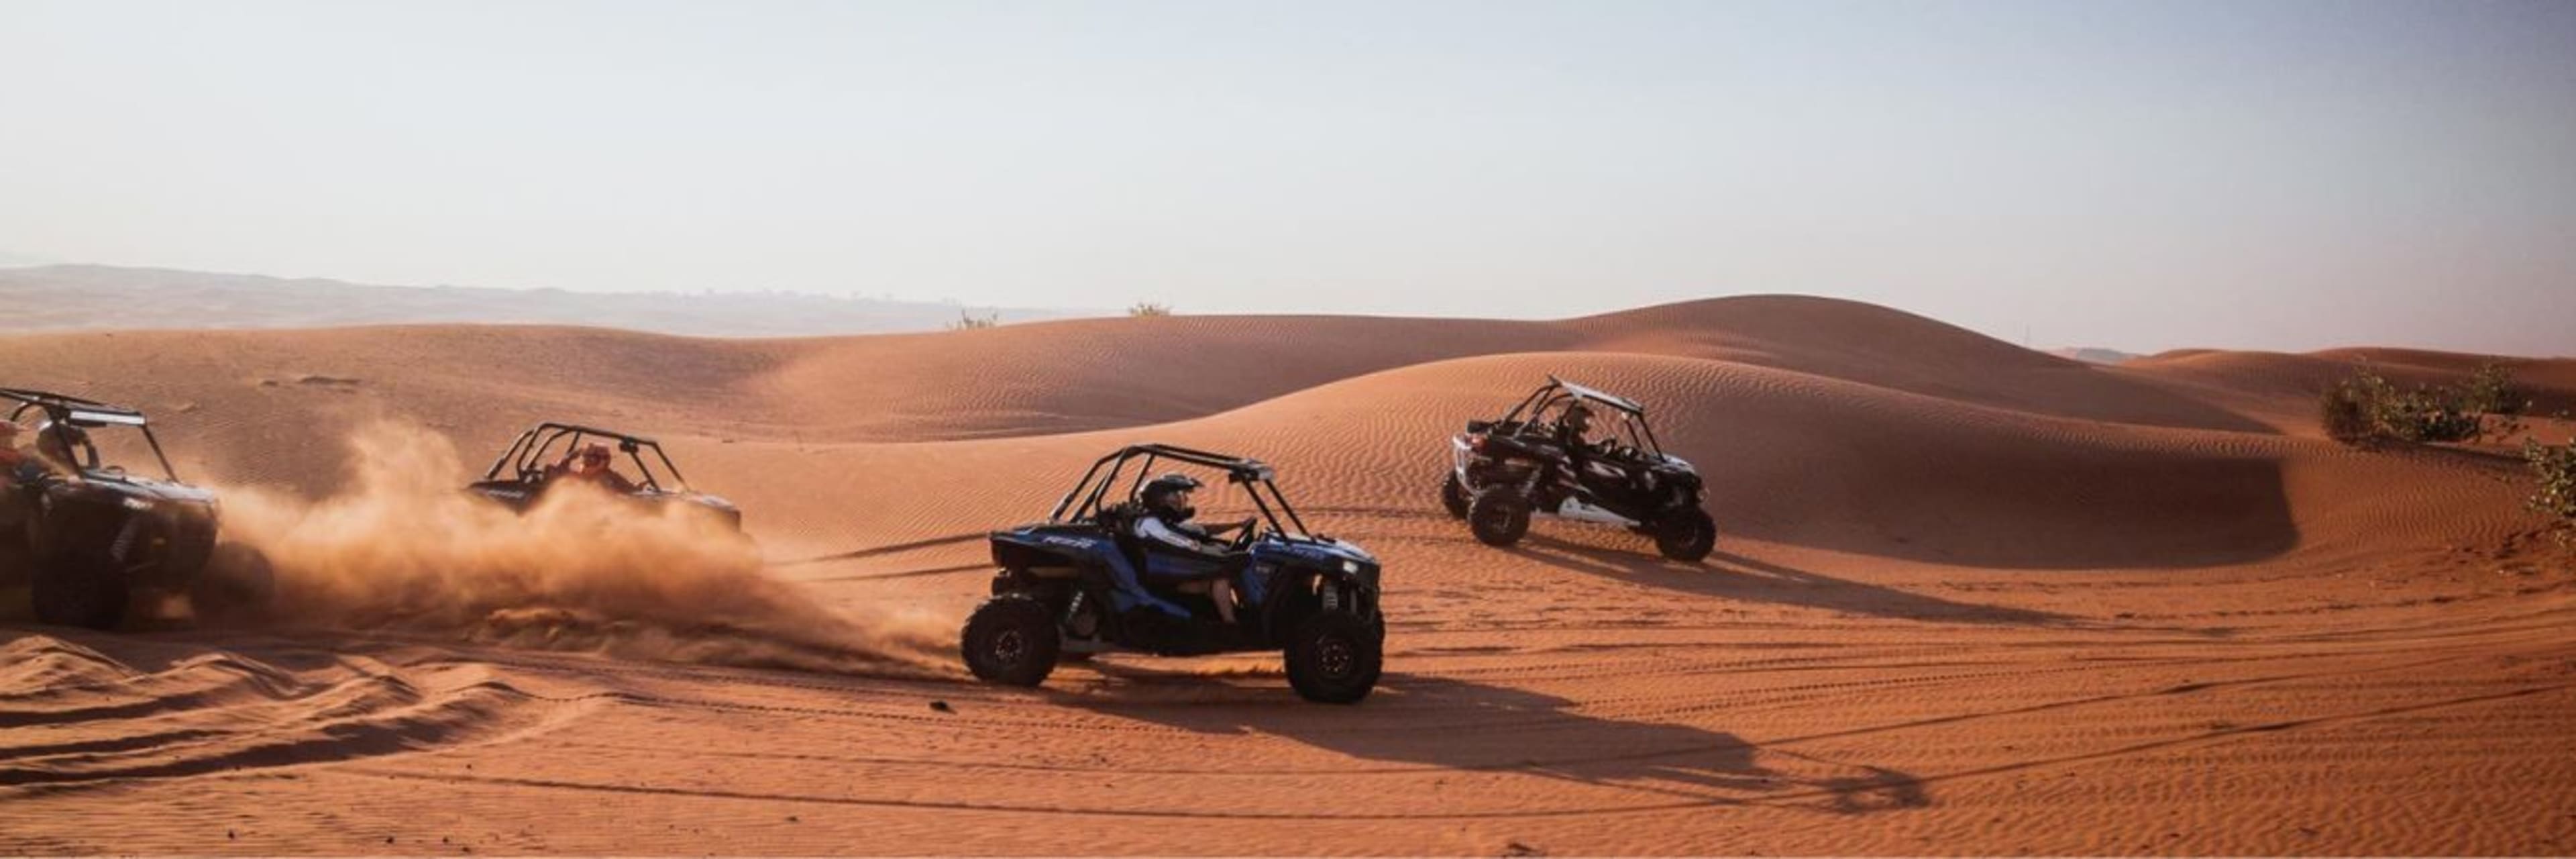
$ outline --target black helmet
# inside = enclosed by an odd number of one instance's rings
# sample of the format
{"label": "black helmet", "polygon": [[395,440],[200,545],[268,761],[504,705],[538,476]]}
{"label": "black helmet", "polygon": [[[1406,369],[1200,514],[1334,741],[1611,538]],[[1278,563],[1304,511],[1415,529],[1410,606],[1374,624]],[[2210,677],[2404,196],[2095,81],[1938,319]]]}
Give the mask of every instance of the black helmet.
{"label": "black helmet", "polygon": [[1184,521],[1195,514],[1194,508],[1178,505],[1171,502],[1171,497],[1180,492],[1195,490],[1203,485],[1200,481],[1187,475],[1178,473],[1168,473],[1149,480],[1141,489],[1141,499],[1147,508],[1155,513],[1177,521]]}

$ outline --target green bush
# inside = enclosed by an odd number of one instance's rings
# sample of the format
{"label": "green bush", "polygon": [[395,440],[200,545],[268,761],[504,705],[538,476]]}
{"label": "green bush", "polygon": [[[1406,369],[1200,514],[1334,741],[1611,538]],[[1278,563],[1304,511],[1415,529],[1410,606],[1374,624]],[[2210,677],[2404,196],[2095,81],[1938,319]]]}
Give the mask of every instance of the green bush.
{"label": "green bush", "polygon": [[2365,370],[2330,386],[2321,398],[2321,422],[2330,438],[2348,444],[2357,445],[2369,443],[2380,435],[2378,419],[2382,404],[2393,398],[2395,393],[2386,380]]}
{"label": "green bush", "polygon": [[2468,409],[2460,390],[2448,387],[2427,389],[2419,387],[2398,397],[2381,416],[2381,422],[2397,440],[2414,443],[2470,441],[2480,437],[2483,425],[2481,413]]}
{"label": "green bush", "polygon": [[2562,540],[2576,535],[2576,438],[2568,444],[2554,447],[2541,444],[2535,440],[2525,439],[2524,455],[2538,484],[2529,500],[2530,508],[2553,519]]}
{"label": "green bush", "polygon": [[2508,436],[2520,426],[2510,420],[2491,428],[2485,417],[2490,414],[2510,416],[2521,410],[2509,371],[2493,363],[2482,365],[2466,385],[2419,386],[2401,391],[2392,382],[2365,368],[2329,387],[2320,397],[2320,419],[2329,437],[2348,444],[2361,445],[2384,441],[2420,444],[2424,443],[2474,441],[2491,435]]}
{"label": "green bush", "polygon": [[2509,416],[2520,415],[2531,405],[2528,397],[2513,382],[2510,370],[2495,362],[2485,362],[2478,367],[2464,389],[2462,405],[2469,410],[2482,413]]}

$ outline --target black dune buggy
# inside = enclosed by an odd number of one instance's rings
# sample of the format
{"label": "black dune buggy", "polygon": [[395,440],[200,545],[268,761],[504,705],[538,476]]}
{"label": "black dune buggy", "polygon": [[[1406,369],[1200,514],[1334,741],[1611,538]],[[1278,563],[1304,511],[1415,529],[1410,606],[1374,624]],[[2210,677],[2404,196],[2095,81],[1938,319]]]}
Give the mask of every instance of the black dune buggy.
{"label": "black dune buggy", "polygon": [[[1691,463],[1663,452],[1646,419],[1644,408],[1633,401],[1553,377],[1496,420],[1473,420],[1452,440],[1453,464],[1440,490],[1443,507],[1454,517],[1466,520],[1477,539],[1492,546],[1510,546],[1526,533],[1532,513],[1579,521],[1618,525],[1653,538],[1663,557],[1696,563],[1714,550],[1715,523],[1702,507],[1703,482]],[[1587,415],[1583,421],[1567,421],[1568,411],[1578,409]],[[1588,435],[1576,425],[1591,423]]]}
{"label": "black dune buggy", "polygon": [[639,479],[629,480],[619,474],[601,487],[638,503],[660,509],[676,505],[710,512],[738,531],[741,524],[741,510],[724,498],[692,490],[656,440],[593,427],[547,422],[527,430],[494,462],[482,479],[467,486],[469,492],[521,512],[531,509],[551,488],[582,479],[569,468],[583,449],[593,444],[609,445],[630,463]]}
{"label": "black dune buggy", "polygon": [[[259,608],[272,596],[271,573],[263,556],[247,545],[218,542],[219,505],[215,494],[179,481],[143,413],[76,397],[30,390],[0,389],[6,419],[22,428],[20,444],[0,470],[0,579],[28,582],[37,619],[46,623],[106,630],[121,624],[139,594],[186,594],[200,617]],[[133,432],[161,468],[160,479],[136,475],[103,457],[92,432]],[[139,454],[130,438],[109,438],[111,451]]]}
{"label": "black dune buggy", "polygon": [[[963,628],[960,645],[969,670],[986,681],[1019,686],[1040,685],[1062,656],[1081,657],[1104,652],[1136,652],[1172,656],[1276,650],[1283,653],[1288,680],[1308,701],[1353,703],[1369,695],[1380,675],[1385,622],[1379,611],[1380,562],[1357,545],[1311,534],[1273,482],[1272,468],[1258,461],[1166,445],[1128,446],[1096,461],[1044,521],[990,534],[992,556],[1000,569],[991,583],[992,597],[976,609]],[[1242,604],[1234,624],[1223,623],[1212,600],[1147,573],[1145,549],[1129,530],[1144,510],[1132,499],[1159,463],[1211,469],[1244,492],[1259,515],[1248,520],[1232,545],[1231,583]]]}

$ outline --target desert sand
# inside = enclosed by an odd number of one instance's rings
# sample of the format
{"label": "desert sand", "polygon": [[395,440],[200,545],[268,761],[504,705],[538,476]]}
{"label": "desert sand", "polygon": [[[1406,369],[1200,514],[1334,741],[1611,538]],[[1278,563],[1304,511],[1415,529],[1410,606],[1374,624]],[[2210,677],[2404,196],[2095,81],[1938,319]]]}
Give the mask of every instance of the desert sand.
{"label": "desert sand", "polygon": [[[2576,574],[2523,507],[2518,463],[2496,447],[2354,452],[2320,436],[2314,392],[2364,359],[2400,380],[2456,377],[2483,358],[2396,350],[2168,353],[2106,367],[2040,354],[1897,310],[1825,299],[1747,296],[1555,322],[1300,317],[1073,320],[950,333],[717,341],[579,328],[466,326],[19,335],[0,339],[0,380],[132,404],[153,414],[182,475],[226,490],[228,524],[283,556],[292,612],[255,625],[152,622],[115,634],[36,626],[13,595],[0,638],[0,853],[173,853],[2564,854],[2576,851]],[[1317,530],[1363,543],[1385,560],[1390,631],[1385,681],[1359,706],[1308,705],[1289,692],[1275,658],[1107,659],[1065,667],[1035,692],[973,684],[954,656],[955,626],[986,591],[985,531],[1038,517],[1096,455],[1150,439],[1262,457]],[[1707,475],[1720,550],[1702,565],[1662,561],[1640,536],[1546,520],[1512,551],[1478,545],[1435,501],[1448,438],[1466,418],[1496,413],[1552,372],[1648,402],[1663,442]],[[546,417],[624,427],[660,437],[695,485],[739,502],[756,548],[656,530],[570,557],[535,522],[496,522],[442,502],[527,424]],[[2576,405],[2576,360],[2507,359],[2548,409]]]}

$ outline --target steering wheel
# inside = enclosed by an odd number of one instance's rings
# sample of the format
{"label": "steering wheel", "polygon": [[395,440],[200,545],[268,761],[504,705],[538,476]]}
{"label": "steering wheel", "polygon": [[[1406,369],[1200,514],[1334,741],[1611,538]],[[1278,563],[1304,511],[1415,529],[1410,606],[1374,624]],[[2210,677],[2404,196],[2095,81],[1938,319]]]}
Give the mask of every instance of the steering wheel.
{"label": "steering wheel", "polygon": [[1233,542],[1231,549],[1238,552],[1247,550],[1255,540],[1258,534],[1257,519],[1248,518],[1243,521]]}

